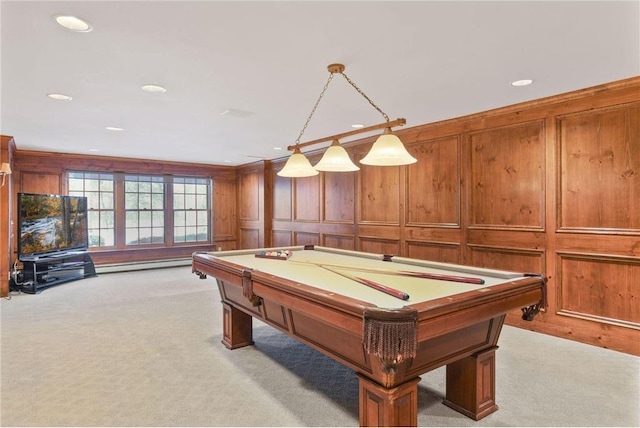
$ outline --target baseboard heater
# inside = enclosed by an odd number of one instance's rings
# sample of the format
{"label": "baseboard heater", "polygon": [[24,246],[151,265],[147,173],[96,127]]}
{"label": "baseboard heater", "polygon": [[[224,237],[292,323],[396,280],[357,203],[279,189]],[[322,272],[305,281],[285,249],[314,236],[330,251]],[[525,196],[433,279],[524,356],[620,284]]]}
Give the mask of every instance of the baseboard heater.
{"label": "baseboard heater", "polygon": [[96,274],[133,271],[164,268],[186,266],[190,266],[193,260],[190,258],[171,259],[137,262],[113,264],[95,265]]}

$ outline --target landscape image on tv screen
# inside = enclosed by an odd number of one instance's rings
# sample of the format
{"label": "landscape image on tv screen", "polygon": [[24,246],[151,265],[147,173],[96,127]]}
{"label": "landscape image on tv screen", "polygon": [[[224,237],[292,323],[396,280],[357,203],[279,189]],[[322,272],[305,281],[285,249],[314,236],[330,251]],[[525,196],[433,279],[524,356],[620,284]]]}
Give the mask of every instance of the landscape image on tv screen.
{"label": "landscape image on tv screen", "polygon": [[88,245],[87,198],[57,195],[19,194],[19,255],[33,255],[75,249],[86,249]]}

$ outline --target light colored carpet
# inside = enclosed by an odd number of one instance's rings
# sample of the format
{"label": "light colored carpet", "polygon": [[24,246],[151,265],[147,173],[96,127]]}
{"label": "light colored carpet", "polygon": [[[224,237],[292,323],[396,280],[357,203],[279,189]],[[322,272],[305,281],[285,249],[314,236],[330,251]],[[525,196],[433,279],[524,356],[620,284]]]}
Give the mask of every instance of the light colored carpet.
{"label": "light colored carpet", "polygon": [[[1,301],[0,420],[1,426],[358,426],[357,379],[352,371],[270,327],[254,321],[254,346],[230,351],[221,344],[221,305],[214,279],[199,280],[188,266],[135,272],[103,274],[97,277],[56,286],[36,295],[15,295]],[[480,421],[473,421],[441,404],[445,391],[444,367],[426,374],[419,385],[419,426],[640,426],[640,358],[629,355],[505,326],[501,335],[497,357],[496,393],[499,410]]]}

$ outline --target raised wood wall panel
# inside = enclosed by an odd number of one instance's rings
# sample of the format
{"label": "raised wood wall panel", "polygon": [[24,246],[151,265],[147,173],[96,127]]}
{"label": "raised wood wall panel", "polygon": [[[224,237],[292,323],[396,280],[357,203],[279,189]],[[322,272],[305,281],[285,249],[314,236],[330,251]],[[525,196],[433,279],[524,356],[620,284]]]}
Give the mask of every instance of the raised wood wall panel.
{"label": "raised wood wall panel", "polygon": [[343,249],[348,250],[355,250],[355,236],[343,236],[339,235],[323,234],[323,241],[322,245],[328,247]]}
{"label": "raised wood wall panel", "polygon": [[542,122],[534,122],[520,125],[474,132],[470,136],[470,158],[471,162],[470,193],[470,226],[544,228],[545,148],[544,127]]}
{"label": "raised wood wall panel", "polygon": [[238,177],[239,183],[239,195],[238,214],[241,221],[258,221],[262,218],[261,211],[261,205],[260,201],[263,193],[262,171],[256,169],[242,170]]}
{"label": "raised wood wall panel", "polygon": [[401,230],[399,226],[375,225],[365,223],[358,225],[358,236],[365,238],[380,239],[395,241],[399,241]]}
{"label": "raised wood wall panel", "polygon": [[640,103],[618,107],[586,112],[560,118],[558,126],[560,130],[559,140],[561,169],[560,192],[560,228],[567,228],[632,230],[640,234],[640,185]]}
{"label": "raised wood wall panel", "polygon": [[452,242],[459,243],[463,240],[461,227],[417,227],[413,226],[409,227],[408,226],[404,228],[404,235],[407,240],[430,242],[441,242],[450,243]]}
{"label": "raised wood wall panel", "polygon": [[267,246],[272,247],[278,247],[289,246],[293,245],[293,236],[291,231],[283,231],[274,229],[272,232],[272,242]]}
{"label": "raised wood wall panel", "polygon": [[547,244],[547,237],[544,231],[508,230],[482,229],[470,229],[467,235],[467,243],[470,245],[482,245],[495,247],[514,248],[532,249],[536,250],[545,248]]}
{"label": "raised wood wall panel", "polygon": [[402,255],[399,241],[395,240],[389,240],[372,238],[362,237],[359,240],[359,246],[361,251],[366,252],[379,254],[396,255]]}
{"label": "raised wood wall panel", "polygon": [[324,192],[323,209],[325,222],[336,222],[353,224],[355,217],[355,200],[357,175],[354,171],[349,173],[324,173]]}
{"label": "raised wood wall panel", "polygon": [[296,221],[320,222],[320,175],[315,176],[295,179],[294,184],[294,217]]}
{"label": "raised wood wall panel", "polygon": [[262,247],[261,242],[261,230],[257,228],[252,229],[244,227],[246,228],[240,228],[239,237],[240,249],[253,248],[258,248]]}
{"label": "raised wood wall panel", "polygon": [[361,165],[359,189],[360,222],[369,223],[399,225],[401,209],[399,187],[400,189],[400,167],[376,167]]}
{"label": "raised wood wall panel", "polygon": [[626,235],[607,233],[602,232],[600,233],[557,233],[556,238],[557,248],[574,253],[589,253],[597,255],[615,255],[640,258],[640,236],[634,235]]}
{"label": "raised wood wall panel", "polygon": [[214,241],[217,247],[224,242],[235,241],[236,235],[237,220],[236,215],[236,206],[237,196],[235,180],[217,179],[213,181],[213,211],[214,237]]}
{"label": "raised wood wall panel", "polygon": [[540,251],[515,249],[497,248],[475,246],[471,246],[470,251],[470,259],[468,264],[475,266],[486,268],[499,269],[516,272],[537,273],[542,273],[546,271],[545,264],[544,252]]}
{"label": "raised wood wall panel", "polygon": [[354,224],[343,223],[323,222],[318,230],[325,234],[334,235],[351,236],[355,236],[355,228]]}
{"label": "raised wood wall panel", "polygon": [[433,242],[414,242],[408,241],[406,244],[406,250],[405,254],[410,258],[429,260],[446,263],[459,264],[461,259],[460,245],[453,243],[449,244]]}
{"label": "raised wood wall panel", "polygon": [[618,324],[629,326],[640,330],[640,260],[636,259],[590,257],[583,255],[560,254],[560,278],[557,298],[558,312],[567,315],[573,314],[599,322]]}
{"label": "raised wood wall panel", "polygon": [[295,245],[320,245],[320,237],[319,233],[297,232],[294,233],[295,239]]}
{"label": "raised wood wall panel", "polygon": [[274,206],[273,215],[274,221],[282,220],[287,221],[292,221],[292,204],[293,200],[292,193],[292,180],[288,178],[275,175],[274,179],[273,200],[273,208]]}
{"label": "raised wood wall panel", "polygon": [[460,225],[460,185],[461,181],[460,172],[460,135],[436,140],[431,140],[407,145],[407,150],[419,161],[407,167],[406,180],[406,224],[410,226],[419,225]]}
{"label": "raised wood wall panel", "polygon": [[61,194],[65,193],[63,189],[63,182],[64,180],[60,173],[49,173],[35,172],[21,171],[20,176],[20,181],[19,192],[25,193],[48,194]]}
{"label": "raised wood wall panel", "polygon": [[[237,201],[238,221],[238,244],[240,249],[261,247],[268,246],[271,239],[271,230],[273,226],[272,212],[266,212],[265,200],[273,193],[272,178],[272,172],[266,163],[260,162],[237,168],[237,179],[238,197]],[[268,207],[272,210],[274,205],[269,202]]]}

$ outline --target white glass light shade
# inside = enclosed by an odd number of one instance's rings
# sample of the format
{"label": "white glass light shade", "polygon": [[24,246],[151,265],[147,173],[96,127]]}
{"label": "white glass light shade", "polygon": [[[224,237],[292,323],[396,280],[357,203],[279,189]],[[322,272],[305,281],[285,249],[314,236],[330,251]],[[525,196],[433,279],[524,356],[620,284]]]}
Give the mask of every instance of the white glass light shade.
{"label": "white glass light shade", "polygon": [[308,159],[302,154],[298,148],[296,148],[293,153],[287,161],[284,167],[277,174],[278,176],[287,177],[308,177],[320,174],[317,170],[313,168]]}
{"label": "white glass light shade", "polygon": [[399,138],[394,135],[388,127],[383,134],[378,138],[367,155],[359,162],[366,165],[381,166],[394,166],[412,164],[418,160],[410,155]]}
{"label": "white glass light shade", "polygon": [[314,168],[319,171],[334,172],[350,172],[359,170],[360,168],[352,162],[347,152],[340,144],[338,140],[334,139],[331,146],[327,150],[319,162],[315,166]]}

